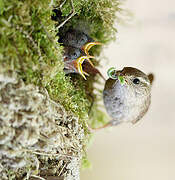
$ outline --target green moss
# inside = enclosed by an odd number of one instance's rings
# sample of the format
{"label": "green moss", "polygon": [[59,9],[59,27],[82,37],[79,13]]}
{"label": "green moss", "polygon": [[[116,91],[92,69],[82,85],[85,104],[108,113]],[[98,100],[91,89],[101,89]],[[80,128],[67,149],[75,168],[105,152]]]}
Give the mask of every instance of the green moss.
{"label": "green moss", "polygon": [[[67,110],[72,112],[79,117],[80,121],[83,125],[84,129],[86,129],[86,122],[88,119],[89,110],[93,101],[96,101],[95,95],[93,95],[93,82],[96,81],[97,77],[89,77],[87,81],[78,75],[66,76],[63,70],[64,65],[62,59],[63,47],[59,44],[57,42],[58,37],[56,37],[57,31],[55,28],[55,22],[51,20],[52,10],[53,7],[49,7],[50,0],[37,0],[39,1],[27,0],[23,1],[19,0],[7,0],[9,1],[0,0],[0,66],[9,70],[17,72],[19,78],[23,79],[27,85],[31,83],[47,89],[51,98],[55,101],[61,103],[65,108]],[[75,28],[79,27],[80,29],[84,27],[95,40],[105,43],[115,39],[116,35],[116,30],[114,26],[114,22],[116,17],[116,11],[120,11],[119,5],[119,1],[115,0],[73,0],[75,10],[75,14],[65,25],[66,28],[72,26]],[[91,113],[94,120],[92,123],[94,126],[99,125],[104,122],[104,117],[97,105],[94,105]],[[67,17],[72,10],[69,0],[67,0],[65,5],[62,6],[63,19]],[[93,53],[99,54],[101,47],[93,49]],[[62,1],[54,1],[54,6],[59,6]],[[85,24],[81,25],[83,21]]]}
{"label": "green moss", "polygon": [[82,159],[82,164],[83,164],[82,168],[83,170],[89,168],[91,168],[91,163],[90,162],[86,157],[85,155]]}
{"label": "green moss", "polygon": [[[121,10],[119,7],[120,3],[116,0],[85,0],[87,1],[81,0],[73,0],[76,14],[70,21],[70,24],[73,24],[76,29],[78,27],[76,26],[81,26],[80,22],[82,21],[82,22],[86,22],[86,28],[88,28],[92,37],[93,37],[99,41],[105,43],[115,39],[117,30],[114,26],[114,22],[116,19],[116,12]],[[63,7],[62,11],[65,16],[70,12],[71,12],[71,7],[69,1],[67,1],[67,4]],[[85,24],[83,23],[83,27]]]}
{"label": "green moss", "polygon": [[3,13],[4,9],[4,4],[3,0],[0,0],[0,15]]}

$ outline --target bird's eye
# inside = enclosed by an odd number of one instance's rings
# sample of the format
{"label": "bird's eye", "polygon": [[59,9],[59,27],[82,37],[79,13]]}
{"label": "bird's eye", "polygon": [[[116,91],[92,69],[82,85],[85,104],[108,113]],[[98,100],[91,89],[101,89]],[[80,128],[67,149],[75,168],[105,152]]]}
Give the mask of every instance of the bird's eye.
{"label": "bird's eye", "polygon": [[139,84],[140,82],[141,81],[137,78],[134,78],[133,81],[134,84]]}
{"label": "bird's eye", "polygon": [[85,43],[86,39],[85,37],[82,37],[80,40],[81,43]]}
{"label": "bird's eye", "polygon": [[107,73],[110,78],[113,79],[117,79],[116,70],[114,67],[110,67],[112,68],[108,69]]}

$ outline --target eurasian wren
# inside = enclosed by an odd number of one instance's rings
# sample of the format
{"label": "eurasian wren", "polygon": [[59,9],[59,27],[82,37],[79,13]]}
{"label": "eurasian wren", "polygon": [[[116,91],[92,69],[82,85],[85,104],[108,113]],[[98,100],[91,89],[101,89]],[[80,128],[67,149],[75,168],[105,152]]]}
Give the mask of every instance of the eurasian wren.
{"label": "eurasian wren", "polygon": [[147,75],[141,71],[135,68],[131,67],[126,67],[122,69],[124,70],[117,71],[113,69],[108,70],[108,74],[110,78],[106,81],[103,93],[103,98],[105,107],[108,113],[112,118],[112,120],[103,127],[110,126],[114,126],[119,124],[123,122],[130,122],[134,124],[137,122],[144,116],[148,109],[151,101],[151,87],[153,79],[153,75],[151,74]]}

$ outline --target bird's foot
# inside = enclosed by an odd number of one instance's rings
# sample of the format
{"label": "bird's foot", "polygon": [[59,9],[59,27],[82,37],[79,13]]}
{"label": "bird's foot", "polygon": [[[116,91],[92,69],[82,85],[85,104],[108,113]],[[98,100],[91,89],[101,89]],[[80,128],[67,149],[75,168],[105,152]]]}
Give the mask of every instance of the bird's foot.
{"label": "bird's foot", "polygon": [[87,125],[88,130],[92,133],[96,132],[96,131],[109,127],[111,127],[111,123],[109,122],[100,127],[94,128],[90,127],[92,126]]}
{"label": "bird's foot", "polygon": [[88,125],[87,124],[88,129],[91,133],[96,132],[98,130],[103,129],[109,127],[116,126],[122,123],[122,121],[114,120],[112,120],[102,126],[101,127],[93,128]]}

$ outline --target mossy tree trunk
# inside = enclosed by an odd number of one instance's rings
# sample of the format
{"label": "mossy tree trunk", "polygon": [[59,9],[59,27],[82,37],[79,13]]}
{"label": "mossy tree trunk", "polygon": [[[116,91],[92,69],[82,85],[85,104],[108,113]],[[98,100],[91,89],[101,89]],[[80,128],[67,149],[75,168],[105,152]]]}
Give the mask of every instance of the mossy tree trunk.
{"label": "mossy tree trunk", "polygon": [[[98,77],[89,77],[87,81],[78,76],[71,77],[65,75],[63,69],[64,65],[62,59],[63,47],[57,43],[58,37],[55,36],[59,30],[55,26],[62,21],[56,23],[51,20],[52,11],[53,7],[60,7],[61,1],[45,0],[27,0],[23,1],[19,0],[0,0],[0,169],[1,179],[75,179],[79,179],[81,163],[84,156],[89,138],[89,133],[86,123],[89,118],[89,111],[92,101],[93,83]],[[101,42],[106,43],[115,38],[116,31],[113,25],[116,17],[115,12],[121,10],[118,8],[119,2],[115,0],[86,0],[73,0],[74,14],[64,26],[78,28],[83,28],[95,39]],[[69,0],[67,0],[63,6],[61,6],[62,20],[66,18],[72,10],[72,7]],[[100,47],[93,52],[99,55]],[[98,119],[93,114],[93,119]],[[93,107],[98,111],[97,107]]]}

